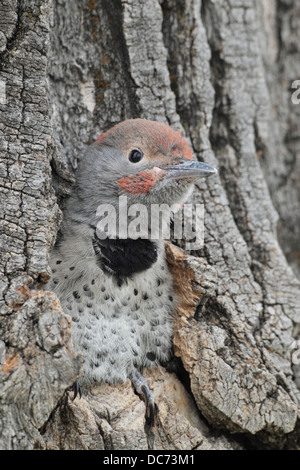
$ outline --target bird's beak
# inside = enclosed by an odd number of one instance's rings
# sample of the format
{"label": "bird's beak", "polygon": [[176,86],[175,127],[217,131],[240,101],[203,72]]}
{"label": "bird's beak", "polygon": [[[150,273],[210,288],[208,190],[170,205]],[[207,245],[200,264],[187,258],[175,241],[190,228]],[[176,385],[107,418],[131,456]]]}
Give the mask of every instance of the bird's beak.
{"label": "bird's beak", "polygon": [[183,163],[175,164],[171,165],[167,165],[160,168],[166,171],[166,176],[165,174],[164,179],[169,179],[169,178],[178,180],[179,179],[187,179],[196,180],[202,177],[207,177],[216,174],[217,170],[213,167],[207,164],[202,162],[190,161],[186,161]]}

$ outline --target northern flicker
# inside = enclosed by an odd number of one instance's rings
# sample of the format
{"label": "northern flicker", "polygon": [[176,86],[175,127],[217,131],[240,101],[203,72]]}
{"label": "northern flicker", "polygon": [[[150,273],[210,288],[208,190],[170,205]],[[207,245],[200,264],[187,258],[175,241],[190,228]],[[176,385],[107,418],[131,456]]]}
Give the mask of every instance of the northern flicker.
{"label": "northern flicker", "polygon": [[88,149],[78,166],[74,191],[67,201],[64,218],[51,260],[52,276],[48,287],[56,293],[64,309],[72,318],[72,338],[75,351],[83,352],[84,362],[84,375],[77,386],[87,383],[105,383],[116,384],[130,379],[137,392],[144,396],[149,415],[153,415],[155,407],[153,396],[141,373],[144,367],[151,368],[165,362],[170,358],[172,347],[172,314],[176,307],[176,297],[173,291],[173,281],[166,262],[163,238],[152,238],[149,230],[148,236],[134,238],[113,236],[108,231],[105,235],[96,228],[99,221],[99,206],[114,207],[117,218],[125,215],[120,212],[120,196],[127,196],[127,210],[134,204],[141,204],[150,213],[151,205],[164,203],[171,205],[184,203],[190,195],[196,179],[216,173],[215,169],[207,164],[193,161],[191,148],[179,132],[162,123],[140,119],[133,119],[122,122],[101,135]]}

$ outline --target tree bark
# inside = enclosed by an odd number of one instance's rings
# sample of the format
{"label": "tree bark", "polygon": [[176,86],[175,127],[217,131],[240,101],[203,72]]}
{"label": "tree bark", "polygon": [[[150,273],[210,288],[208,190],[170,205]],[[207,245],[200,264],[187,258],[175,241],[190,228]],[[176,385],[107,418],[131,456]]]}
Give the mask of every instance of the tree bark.
{"label": "tree bark", "polygon": [[[299,64],[299,7],[296,0],[260,1],[240,0],[84,0],[3,0],[0,7],[0,127],[1,137],[0,186],[1,208],[1,286],[0,361],[0,449],[245,449],[276,448],[299,449],[299,369],[298,362],[300,313],[299,254],[299,148],[299,107],[291,103],[291,82],[297,79],[296,58]],[[163,121],[184,133],[198,158],[219,168],[218,176],[197,183],[192,202],[205,204],[205,237],[203,249],[188,253],[185,241],[166,243],[167,256],[181,304],[175,314],[174,351],[177,361],[176,371],[162,369],[145,372],[159,409],[156,426],[150,432],[144,422],[144,405],[128,383],[114,387],[103,385],[87,389],[82,399],[73,400],[67,390],[81,373],[81,356],[74,353],[71,340],[71,322],[54,295],[42,289],[49,276],[49,257],[63,213],[64,201],[71,190],[75,170],[84,148],[104,131],[121,120],[138,117]]]}

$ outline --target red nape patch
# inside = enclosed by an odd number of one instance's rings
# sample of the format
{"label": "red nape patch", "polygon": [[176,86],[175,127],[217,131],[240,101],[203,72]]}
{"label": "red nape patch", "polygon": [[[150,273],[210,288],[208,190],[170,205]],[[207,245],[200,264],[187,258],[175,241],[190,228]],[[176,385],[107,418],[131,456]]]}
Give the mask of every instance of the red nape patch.
{"label": "red nape patch", "polygon": [[[136,194],[144,194],[149,192],[156,182],[160,179],[154,170],[147,170],[137,175],[135,175],[121,178],[118,182],[119,186],[125,190],[131,193]],[[163,174],[165,172],[160,172]]]}
{"label": "red nape patch", "polygon": [[105,132],[101,134],[100,134],[96,140],[97,143],[101,143],[105,136],[106,132]]}

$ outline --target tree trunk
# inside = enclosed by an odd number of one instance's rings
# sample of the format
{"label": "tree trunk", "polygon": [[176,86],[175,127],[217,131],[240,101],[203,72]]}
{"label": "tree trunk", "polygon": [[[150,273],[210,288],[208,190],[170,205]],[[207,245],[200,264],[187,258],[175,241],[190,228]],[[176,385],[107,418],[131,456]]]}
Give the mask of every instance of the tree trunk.
{"label": "tree trunk", "polygon": [[[291,83],[298,78],[296,66],[300,58],[300,11],[296,0],[178,0],[71,0],[3,0],[0,7],[0,93],[1,153],[0,170],[1,222],[0,427],[0,449],[222,449],[299,448],[300,342],[299,235],[300,105],[293,104]],[[70,320],[53,294],[42,289],[49,276],[49,254],[59,228],[64,202],[72,187],[74,171],[83,149],[105,130],[123,119],[139,117],[163,121],[184,133],[198,158],[219,168],[218,175],[198,184],[192,202],[205,204],[205,237],[203,249],[188,253],[185,243],[166,243],[168,260],[181,301],[175,316],[174,351],[178,364],[176,372],[162,369],[145,372],[159,409],[157,424],[150,433],[144,422],[144,405],[128,383],[114,387],[107,385],[95,386],[74,402],[67,390],[81,373],[81,357],[73,353]]]}

